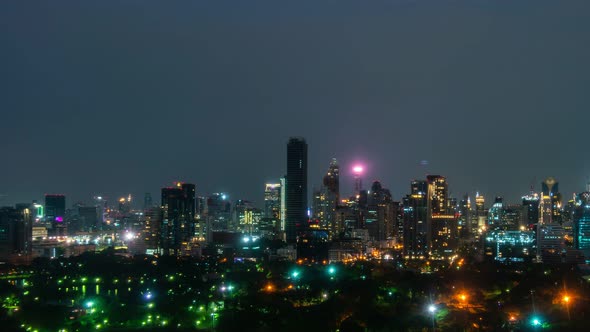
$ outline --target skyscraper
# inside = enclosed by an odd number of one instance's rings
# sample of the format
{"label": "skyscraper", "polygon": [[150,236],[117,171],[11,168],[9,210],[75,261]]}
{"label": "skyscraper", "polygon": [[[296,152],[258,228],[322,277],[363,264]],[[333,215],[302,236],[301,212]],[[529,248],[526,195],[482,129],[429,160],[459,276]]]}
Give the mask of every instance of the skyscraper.
{"label": "skyscraper", "polygon": [[177,182],[174,187],[162,188],[161,207],[161,244],[165,255],[166,254],[180,255],[184,244],[185,246],[194,234],[195,192],[195,185]]}
{"label": "skyscraper", "polygon": [[369,232],[369,236],[376,241],[383,241],[393,239],[394,233],[394,228],[396,224],[396,211],[390,190],[382,187],[380,181],[374,181],[369,192],[366,213],[365,225]]}
{"label": "skyscraper", "polygon": [[534,224],[538,223],[539,219],[539,207],[540,199],[538,194],[531,189],[531,191],[529,194],[522,197],[522,204],[526,211],[525,220],[527,223],[529,229],[532,229]]}
{"label": "skyscraper", "polygon": [[559,191],[558,183],[554,177],[549,177],[542,182],[542,195],[540,205],[541,219],[542,223],[546,224],[553,223],[561,223],[561,210],[562,198]]}
{"label": "skyscraper", "polygon": [[418,181],[414,180],[411,184],[411,194],[403,198],[403,224],[404,256],[407,258],[424,258],[428,253],[428,234],[429,230],[427,224],[427,214],[428,210],[427,197],[428,186],[426,181]]}
{"label": "skyscraper", "polygon": [[313,192],[313,206],[312,210],[315,219],[319,220],[320,228],[327,230],[331,239],[335,238],[342,230],[336,222],[336,209],[338,205],[339,197],[339,169],[336,159],[332,159],[328,170],[323,179],[323,184],[319,190]]}
{"label": "skyscraper", "polygon": [[307,152],[308,146],[304,139],[299,137],[291,137],[287,145],[287,165],[286,188],[286,239],[288,243],[295,243],[297,238],[298,226],[303,226],[307,220]]}
{"label": "skyscraper", "polygon": [[281,183],[271,183],[265,185],[264,202],[264,218],[271,218],[277,221],[280,219],[281,207]]}
{"label": "skyscraper", "polygon": [[457,245],[457,219],[455,215],[455,207],[450,204],[451,200],[448,193],[448,184],[445,177],[438,175],[427,175],[428,193],[427,192],[428,203],[427,225],[428,233],[428,246],[432,254],[440,256],[447,255],[452,255]]}
{"label": "skyscraper", "polygon": [[15,262],[22,262],[22,258],[30,258],[32,247],[32,228],[33,214],[32,204],[27,207],[20,207],[16,208],[10,207],[4,207],[0,208],[0,259]]}

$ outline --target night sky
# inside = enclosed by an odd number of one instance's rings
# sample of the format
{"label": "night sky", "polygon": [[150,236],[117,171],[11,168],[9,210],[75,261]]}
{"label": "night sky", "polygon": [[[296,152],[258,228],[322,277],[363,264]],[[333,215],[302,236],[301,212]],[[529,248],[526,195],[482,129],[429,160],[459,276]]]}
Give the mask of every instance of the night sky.
{"label": "night sky", "polygon": [[265,182],[276,182],[286,171],[286,144],[289,136],[304,136],[309,144],[309,186],[318,185],[333,156],[341,163],[343,192],[351,192],[350,168],[354,161],[363,161],[369,170],[364,185],[377,178],[399,199],[409,191],[409,180],[431,174],[447,175],[454,197],[478,190],[488,196],[502,195],[513,203],[548,176],[556,177],[565,196],[584,190],[590,171],[588,128],[590,116],[590,1],[503,0],[275,1],[2,1],[0,5],[0,186],[0,206],[42,198],[43,193],[64,193],[69,205],[98,193],[114,198],[131,192],[142,202],[144,192],[151,192],[159,203],[159,189],[178,179],[195,183],[199,194],[226,191],[232,197],[261,201]]}

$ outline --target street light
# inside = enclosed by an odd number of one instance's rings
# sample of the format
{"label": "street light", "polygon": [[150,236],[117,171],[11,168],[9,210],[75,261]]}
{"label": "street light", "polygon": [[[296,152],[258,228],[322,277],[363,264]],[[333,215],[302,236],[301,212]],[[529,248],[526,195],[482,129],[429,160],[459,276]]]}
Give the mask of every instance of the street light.
{"label": "street light", "polygon": [[437,310],[436,306],[434,304],[430,304],[428,307],[428,310],[431,315],[432,321],[432,330],[435,331],[435,314]]}
{"label": "street light", "polygon": [[567,294],[565,294],[562,299],[566,307],[567,312],[568,316],[568,320],[571,320],[570,312],[569,307],[569,305],[571,301],[571,297]]}

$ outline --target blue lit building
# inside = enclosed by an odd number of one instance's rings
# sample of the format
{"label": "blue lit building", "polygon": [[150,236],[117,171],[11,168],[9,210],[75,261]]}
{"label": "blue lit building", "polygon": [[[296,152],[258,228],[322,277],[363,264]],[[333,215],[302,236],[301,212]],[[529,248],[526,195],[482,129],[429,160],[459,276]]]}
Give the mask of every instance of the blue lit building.
{"label": "blue lit building", "polygon": [[506,263],[531,261],[536,252],[535,247],[536,247],[535,232],[533,231],[491,231],[486,233],[485,240],[485,253],[486,257],[492,258],[497,261]]}
{"label": "blue lit building", "polygon": [[584,192],[576,196],[574,219],[574,248],[582,251],[585,257],[586,261],[590,260],[590,192]]}

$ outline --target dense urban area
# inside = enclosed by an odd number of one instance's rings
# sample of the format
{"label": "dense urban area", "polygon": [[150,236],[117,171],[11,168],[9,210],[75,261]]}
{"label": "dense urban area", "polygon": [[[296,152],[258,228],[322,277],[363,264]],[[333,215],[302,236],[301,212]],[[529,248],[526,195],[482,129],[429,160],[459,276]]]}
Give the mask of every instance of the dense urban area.
{"label": "dense urban area", "polygon": [[320,186],[315,187],[308,205],[307,144],[304,138],[292,137],[287,143],[287,174],[266,186],[262,208],[247,200],[231,200],[228,192],[199,196],[195,184],[179,182],[162,189],[159,203],[147,193],[140,204],[132,195],[115,199],[97,195],[87,202],[76,202],[67,207],[65,194],[46,194],[43,200],[0,208],[0,293],[2,330],[10,331],[173,330],[318,331],[477,331],[584,330],[590,317],[590,189],[580,185],[580,192],[568,199],[559,191],[558,180],[549,176],[538,187],[526,188],[520,202],[508,203],[501,197],[485,198],[479,193],[450,197],[447,178],[436,174],[410,183],[410,192],[397,202],[378,180],[365,187],[363,164],[350,165],[355,191],[348,197],[340,191],[340,165],[332,158]]}

